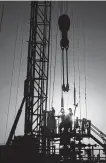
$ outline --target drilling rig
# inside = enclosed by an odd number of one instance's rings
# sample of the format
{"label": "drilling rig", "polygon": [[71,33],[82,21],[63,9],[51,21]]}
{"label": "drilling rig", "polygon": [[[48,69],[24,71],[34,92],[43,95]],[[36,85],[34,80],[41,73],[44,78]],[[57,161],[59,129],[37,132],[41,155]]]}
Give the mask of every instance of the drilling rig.
{"label": "drilling rig", "polygon": [[[40,162],[38,163],[47,162],[45,163],[53,162],[57,162],[88,163],[106,163],[106,135],[91,123],[91,121],[85,118],[81,119],[77,118],[73,120],[73,114],[71,108],[69,108],[69,114],[65,115],[63,105],[61,108],[61,115],[55,115],[55,110],[53,107],[49,112],[47,108],[48,86],[49,63],[50,45],[51,16],[51,2],[47,1],[32,1],[31,4],[30,27],[30,32],[28,44],[27,72],[27,75],[24,84],[24,96],[11,130],[5,145],[0,146],[0,163],[5,163],[9,162],[14,163],[21,163],[25,162],[30,163]],[[68,32],[70,25],[70,18],[66,15],[61,15],[58,20],[59,28],[61,32],[61,39],[60,44],[62,52],[63,70],[63,76],[62,92],[69,92],[68,71],[68,49],[69,47]],[[24,136],[14,136],[17,125],[21,114],[24,107],[25,107],[25,115]],[[66,51],[66,68],[67,80],[65,84],[64,74],[65,76],[64,67],[64,51]],[[84,143],[82,139],[91,139],[95,140],[95,144],[88,143]],[[77,103],[73,104],[77,107]]]}

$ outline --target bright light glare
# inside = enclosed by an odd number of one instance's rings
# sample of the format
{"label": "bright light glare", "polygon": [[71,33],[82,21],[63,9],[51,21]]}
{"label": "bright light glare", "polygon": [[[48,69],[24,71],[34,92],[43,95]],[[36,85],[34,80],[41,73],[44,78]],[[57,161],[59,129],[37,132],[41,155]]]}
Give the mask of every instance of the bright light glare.
{"label": "bright light glare", "polygon": [[[69,108],[71,108],[74,115],[74,112],[75,106],[73,105],[74,101],[73,92],[72,90],[68,92],[63,92],[64,104],[65,115],[69,114]],[[54,98],[53,106],[55,110],[55,114],[57,115],[61,114],[61,91],[57,91],[58,89],[56,86],[56,90]],[[84,118],[85,116],[85,107],[84,100],[84,96],[82,96],[81,101],[81,118]],[[76,119],[77,116],[80,120],[80,105],[78,104],[78,108],[77,106],[75,116],[74,118]],[[77,93],[76,102],[78,103],[78,95]]]}
{"label": "bright light glare", "polygon": [[71,95],[70,97],[69,94],[70,93],[64,93],[64,107],[66,116],[68,113],[69,115],[69,108],[73,109],[72,110],[73,113],[74,111],[74,109],[72,97],[70,100]]}

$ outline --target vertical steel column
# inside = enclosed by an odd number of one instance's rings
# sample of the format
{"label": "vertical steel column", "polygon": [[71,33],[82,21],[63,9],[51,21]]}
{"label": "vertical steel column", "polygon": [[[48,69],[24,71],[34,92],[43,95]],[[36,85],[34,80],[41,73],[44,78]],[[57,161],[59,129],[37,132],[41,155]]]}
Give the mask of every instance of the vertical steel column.
{"label": "vertical steel column", "polygon": [[41,2],[43,1],[35,1],[31,2],[31,9],[30,28],[30,33],[28,45],[28,52],[27,75],[25,83],[25,94],[27,97],[25,103],[25,131],[24,129],[25,135],[35,135],[39,133],[40,131],[40,125],[44,125],[44,121],[43,112],[46,111],[47,107],[48,79],[49,60],[49,56],[50,36],[50,31],[51,11],[51,2],[47,1]]}

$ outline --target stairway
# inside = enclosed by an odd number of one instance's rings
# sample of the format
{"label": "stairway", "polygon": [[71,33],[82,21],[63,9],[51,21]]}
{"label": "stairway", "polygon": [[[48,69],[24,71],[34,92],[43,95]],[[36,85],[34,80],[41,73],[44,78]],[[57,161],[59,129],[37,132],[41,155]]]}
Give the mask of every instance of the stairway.
{"label": "stairway", "polygon": [[[91,135],[90,133],[91,138],[95,141],[102,147],[106,149],[106,135],[95,126],[91,123]],[[97,137],[98,137],[98,138],[97,139]]]}

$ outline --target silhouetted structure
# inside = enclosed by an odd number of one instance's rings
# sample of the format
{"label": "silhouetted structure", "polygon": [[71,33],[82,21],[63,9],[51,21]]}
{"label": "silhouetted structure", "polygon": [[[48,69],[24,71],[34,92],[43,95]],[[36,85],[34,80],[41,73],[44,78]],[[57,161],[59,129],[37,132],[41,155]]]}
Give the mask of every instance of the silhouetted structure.
{"label": "silhouetted structure", "polygon": [[[37,162],[41,163],[44,162],[48,163],[53,162],[62,162],[66,163],[70,162],[75,163],[84,163],[82,162],[91,163],[100,163],[106,162],[106,145],[105,143],[106,139],[106,135],[91,123],[91,121],[84,118],[79,120],[78,117],[74,120],[72,110],[73,109],[69,108],[69,114],[65,115],[64,111],[63,102],[62,103],[62,109],[61,111],[62,115],[56,116],[54,107],[49,112],[47,109],[47,102],[48,80],[49,58],[50,35],[51,15],[51,2],[47,1],[42,2],[40,1],[32,1],[31,4],[30,32],[28,47],[27,78],[26,76],[24,91],[24,96],[20,108],[18,112],[9,136],[6,145],[0,147],[0,162],[3,163],[33,163]],[[62,31],[62,35],[61,46],[63,51],[64,47],[67,51],[69,45],[69,41],[67,35],[67,31],[69,30],[70,22],[70,18],[66,15],[62,15],[59,19],[60,30]],[[25,103],[25,125],[24,136],[20,136],[14,137],[15,130],[23,108]],[[87,139],[91,138],[98,144],[89,144],[82,142],[85,138]],[[67,91],[69,90],[68,81],[66,86],[63,90]],[[99,135],[100,140],[95,137]],[[66,26],[62,27],[63,23],[65,23]],[[98,148],[99,144],[102,148]],[[68,69],[67,71],[67,78],[68,76]],[[100,155],[102,151],[104,154]]]}

